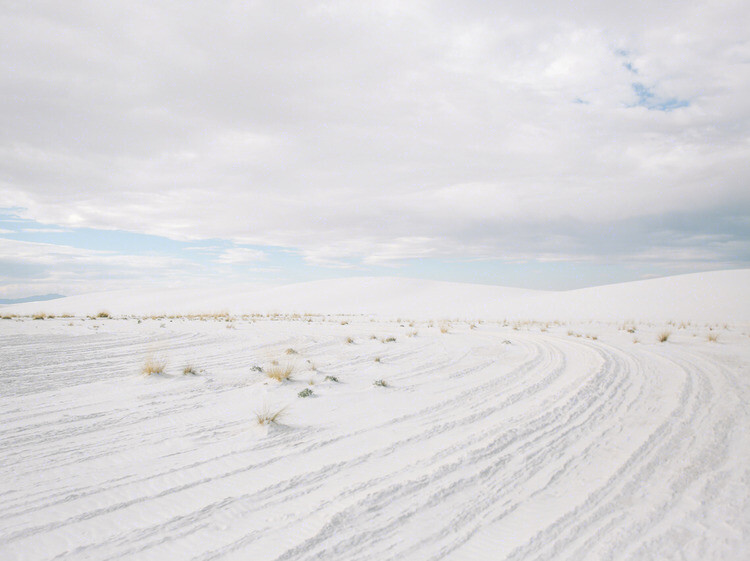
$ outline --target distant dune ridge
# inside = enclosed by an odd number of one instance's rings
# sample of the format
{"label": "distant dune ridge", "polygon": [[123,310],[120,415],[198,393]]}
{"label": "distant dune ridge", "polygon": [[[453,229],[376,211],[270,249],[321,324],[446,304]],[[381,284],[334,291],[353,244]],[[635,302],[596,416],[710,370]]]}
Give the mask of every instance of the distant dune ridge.
{"label": "distant dune ridge", "polygon": [[129,290],[86,294],[49,301],[3,306],[5,313],[29,314],[41,311],[48,313],[94,314],[103,309],[115,315],[181,314],[226,311],[232,313],[325,313],[432,318],[534,319],[663,320],[750,321],[750,268],[689,274],[561,292],[532,290],[485,285],[387,277],[366,277],[325,280],[265,288],[227,290],[226,288],[159,290]]}

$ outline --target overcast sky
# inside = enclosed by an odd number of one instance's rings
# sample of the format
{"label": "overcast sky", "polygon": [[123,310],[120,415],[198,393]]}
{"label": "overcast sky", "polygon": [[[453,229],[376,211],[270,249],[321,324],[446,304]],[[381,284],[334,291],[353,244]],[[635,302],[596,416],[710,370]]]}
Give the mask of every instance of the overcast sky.
{"label": "overcast sky", "polygon": [[436,2],[173,2],[155,1],[33,2],[0,0],[0,296],[12,297],[45,292],[72,293],[150,283],[281,282],[353,275],[399,275],[561,289],[685,272],[750,266],[750,7],[746,1]]}

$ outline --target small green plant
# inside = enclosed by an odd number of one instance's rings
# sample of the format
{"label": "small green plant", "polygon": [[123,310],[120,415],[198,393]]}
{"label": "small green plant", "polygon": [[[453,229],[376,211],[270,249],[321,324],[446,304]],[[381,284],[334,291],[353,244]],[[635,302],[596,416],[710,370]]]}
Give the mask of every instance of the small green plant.
{"label": "small green plant", "polygon": [[660,332],[657,337],[659,342],[667,342],[671,334],[671,332],[667,330]]}
{"label": "small green plant", "polygon": [[166,360],[160,358],[154,357],[147,357],[145,361],[141,371],[144,375],[163,374],[165,370],[167,364]]}
{"label": "small green plant", "polygon": [[251,367],[251,371],[262,373],[264,372],[263,368],[262,367],[258,365],[255,365]]}
{"label": "small green plant", "polygon": [[384,343],[396,342],[396,338],[394,337],[388,337],[386,338],[385,338],[381,341]]}
{"label": "small green plant", "polygon": [[327,381],[336,382],[334,383],[339,383],[339,379],[335,376],[329,375],[327,375],[324,380]]}
{"label": "small green plant", "polygon": [[381,379],[373,381],[373,385],[380,387],[387,387],[388,385],[386,381]]}
{"label": "small green plant", "polygon": [[309,397],[313,395],[314,392],[309,388],[306,388],[298,393],[298,397],[303,398]]}

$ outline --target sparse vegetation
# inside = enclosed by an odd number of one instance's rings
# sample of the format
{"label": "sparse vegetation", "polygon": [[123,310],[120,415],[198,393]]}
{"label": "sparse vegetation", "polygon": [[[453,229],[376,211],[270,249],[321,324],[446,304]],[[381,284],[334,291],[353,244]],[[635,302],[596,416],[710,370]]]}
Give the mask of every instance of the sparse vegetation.
{"label": "sparse vegetation", "polygon": [[381,362],[381,357],[377,356],[379,357],[375,357],[374,362],[379,363]]}
{"label": "sparse vegetation", "polygon": [[382,341],[383,343],[396,342],[396,338],[394,337],[389,337],[382,339]]}
{"label": "sparse vegetation", "polygon": [[310,388],[306,388],[298,393],[298,397],[303,398],[309,397],[313,395],[314,393]]}
{"label": "sparse vegetation", "polygon": [[295,355],[299,353],[295,350],[296,349],[291,348],[287,348],[285,352],[285,354],[290,355]]}
{"label": "sparse vegetation", "polygon": [[96,316],[98,318],[106,318],[104,319],[111,318],[111,317],[110,313],[107,311],[99,311]]}
{"label": "sparse vegetation", "polygon": [[327,381],[336,382],[334,383],[339,383],[339,379],[335,376],[331,375],[327,375],[324,380]]}
{"label": "sparse vegetation", "polygon": [[32,320],[43,320],[46,318],[46,314],[42,313],[36,313],[32,315]]}
{"label": "sparse vegetation", "polygon": [[448,332],[450,327],[449,324],[445,323],[441,323],[439,327],[440,332],[443,334],[449,333]]}
{"label": "sparse vegetation", "polygon": [[145,361],[141,371],[144,375],[163,374],[166,368],[167,360],[156,357],[147,357]]}
{"label": "sparse vegetation", "polygon": [[660,332],[657,337],[659,342],[667,342],[670,336],[671,336],[671,332],[667,330],[663,330],[665,331]]}
{"label": "sparse vegetation", "polygon": [[255,411],[256,420],[259,425],[279,424],[281,420],[286,414],[287,408],[283,407],[278,409],[272,408],[268,404],[264,404],[259,410]]}
{"label": "sparse vegetation", "polygon": [[280,365],[277,361],[273,361],[277,364],[273,364],[265,370],[265,374],[270,378],[280,382],[290,379],[293,372],[294,368],[292,364],[286,364]]}
{"label": "sparse vegetation", "polygon": [[386,381],[381,379],[373,381],[373,385],[380,387],[387,387],[388,385]]}
{"label": "sparse vegetation", "polygon": [[707,336],[708,343],[709,342],[717,342],[718,340],[718,334],[716,333],[709,333]]}
{"label": "sparse vegetation", "polygon": [[193,365],[189,364],[183,367],[183,375],[198,375],[198,371]]}
{"label": "sparse vegetation", "polygon": [[346,342],[348,344],[352,344],[354,343],[354,339],[351,337],[347,337]]}

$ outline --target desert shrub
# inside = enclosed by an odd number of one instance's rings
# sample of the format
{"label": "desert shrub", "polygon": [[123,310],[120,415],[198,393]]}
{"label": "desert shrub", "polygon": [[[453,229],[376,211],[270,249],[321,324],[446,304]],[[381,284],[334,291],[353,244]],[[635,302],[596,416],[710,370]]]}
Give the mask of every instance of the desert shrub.
{"label": "desert shrub", "polygon": [[46,314],[42,313],[36,313],[32,315],[32,319],[35,320],[43,320],[46,318]]}
{"label": "desert shrub", "polygon": [[386,381],[381,379],[379,380],[375,380],[373,383],[373,385],[380,387],[387,387],[388,385]]}
{"label": "desert shrub", "polygon": [[327,375],[324,380],[326,381],[330,381],[338,383],[339,381],[339,380],[336,376],[328,375]]}
{"label": "desert shrub", "polygon": [[710,342],[717,342],[718,338],[718,334],[716,333],[709,333],[707,336],[707,340]]}
{"label": "desert shrub", "polygon": [[375,357],[374,362],[379,363],[381,362],[381,357],[377,356],[379,357]]}
{"label": "desert shrub", "polygon": [[396,338],[394,337],[387,337],[382,340],[383,343],[396,342]]}
{"label": "desert shrub", "polygon": [[277,409],[265,404],[258,410],[254,412],[258,424],[263,425],[278,424],[285,415],[287,408],[283,407]]}
{"label": "desert shrub", "polygon": [[270,378],[280,382],[291,378],[294,368],[292,364],[273,364],[265,370],[265,374]]}
{"label": "desert shrub", "polygon": [[183,375],[198,375],[198,371],[193,365],[189,364],[183,367]]}
{"label": "desert shrub", "polygon": [[354,343],[354,339],[350,337],[347,337],[346,342],[348,344],[352,344]]}
{"label": "desert shrub", "polygon": [[160,374],[164,373],[167,364],[166,360],[160,358],[154,357],[148,357],[145,361],[141,371],[144,375]]}
{"label": "desert shrub", "polygon": [[440,332],[443,334],[449,333],[448,332],[450,327],[449,324],[445,323],[441,323],[439,327]]}
{"label": "desert shrub", "polygon": [[111,316],[109,312],[105,311],[101,311],[97,313],[96,317],[99,318],[110,318]]}
{"label": "desert shrub", "polygon": [[658,341],[661,342],[667,342],[671,334],[671,332],[667,330],[660,332],[657,337]]}
{"label": "desert shrub", "polygon": [[303,398],[309,397],[313,395],[313,392],[310,388],[306,388],[298,393],[298,397]]}

